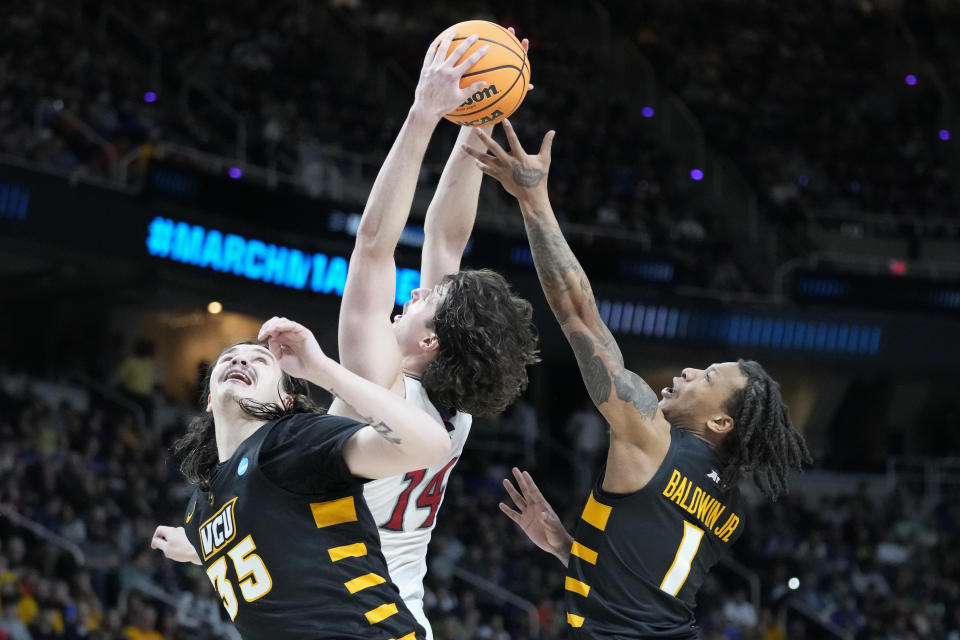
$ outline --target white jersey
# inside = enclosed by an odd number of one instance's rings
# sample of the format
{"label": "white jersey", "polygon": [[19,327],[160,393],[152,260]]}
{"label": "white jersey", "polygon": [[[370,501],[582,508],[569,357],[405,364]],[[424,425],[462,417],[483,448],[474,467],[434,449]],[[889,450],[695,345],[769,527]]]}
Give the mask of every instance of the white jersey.
{"label": "white jersey", "polygon": [[364,485],[364,498],[379,530],[382,550],[386,560],[391,579],[398,587],[401,595],[410,610],[427,631],[427,639],[432,638],[432,631],[423,611],[423,578],[427,570],[426,557],[428,546],[450,473],[461,454],[472,424],[472,415],[460,411],[445,420],[430,400],[420,380],[405,375],[406,401],[415,405],[446,426],[451,438],[451,451],[443,461],[431,467],[369,482]]}

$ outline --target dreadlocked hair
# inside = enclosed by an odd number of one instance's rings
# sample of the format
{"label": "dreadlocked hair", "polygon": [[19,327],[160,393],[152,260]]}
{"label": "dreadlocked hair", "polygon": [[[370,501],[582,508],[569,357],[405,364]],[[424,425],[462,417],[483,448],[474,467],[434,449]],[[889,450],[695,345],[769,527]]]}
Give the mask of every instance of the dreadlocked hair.
{"label": "dreadlocked hair", "polygon": [[[210,380],[214,366],[209,366],[202,384],[203,391],[200,401],[202,411],[189,422],[187,433],[175,442],[172,449],[174,456],[180,460],[180,470],[190,484],[196,486],[203,491],[209,491],[213,470],[219,459],[216,443],[214,419],[213,414],[205,409],[210,391]],[[247,415],[260,420],[268,421],[299,413],[323,414],[327,410],[315,404],[309,397],[309,389],[306,381],[283,373],[278,390],[278,402],[263,403],[245,398],[239,401],[241,408]],[[250,344],[266,346],[263,342],[245,341],[232,346]],[[284,403],[282,397],[285,392],[293,397],[292,402]]]}
{"label": "dreadlocked hair", "polygon": [[734,427],[723,444],[721,483],[724,488],[733,486],[745,475],[750,474],[757,487],[772,500],[788,492],[787,480],[789,472],[813,461],[803,437],[792,425],[789,410],[782,397],[779,385],[756,361],[739,359],[738,367],[747,380],[746,384],[729,398],[723,410],[734,419]]}
{"label": "dreadlocked hair", "polygon": [[447,287],[447,293],[434,315],[431,328],[437,334],[439,345],[437,356],[429,363],[423,374],[423,385],[434,399],[452,410],[461,411],[480,416],[496,415],[504,410],[526,389],[528,382],[526,367],[539,361],[536,331],[532,322],[532,306],[528,301],[515,296],[503,276],[488,269],[460,271],[446,276],[440,284]]}

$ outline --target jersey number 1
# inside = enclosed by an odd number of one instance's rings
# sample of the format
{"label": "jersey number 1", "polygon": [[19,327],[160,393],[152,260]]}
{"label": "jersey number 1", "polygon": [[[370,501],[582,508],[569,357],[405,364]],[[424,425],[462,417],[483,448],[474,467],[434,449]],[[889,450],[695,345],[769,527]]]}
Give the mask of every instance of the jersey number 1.
{"label": "jersey number 1", "polygon": [[688,577],[693,561],[703,537],[704,531],[684,520],[684,533],[676,555],[659,588],[675,597]]}
{"label": "jersey number 1", "polygon": [[[443,498],[445,487],[443,482],[447,472],[457,461],[459,457],[454,457],[435,474],[431,478],[419,495],[415,503],[418,508],[430,509],[430,513],[419,528],[427,528],[433,525],[437,511]],[[382,528],[397,531],[403,531],[403,517],[409,501],[410,496],[414,489],[421,484],[426,474],[426,469],[407,472],[403,479],[410,483],[400,495],[389,520]]]}

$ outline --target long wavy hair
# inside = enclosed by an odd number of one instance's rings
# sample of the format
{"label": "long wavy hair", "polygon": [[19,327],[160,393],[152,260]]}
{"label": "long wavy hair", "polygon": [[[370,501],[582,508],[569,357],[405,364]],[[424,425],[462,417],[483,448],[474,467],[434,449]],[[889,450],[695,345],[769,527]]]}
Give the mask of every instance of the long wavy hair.
{"label": "long wavy hair", "polygon": [[431,328],[438,335],[439,345],[438,354],[428,365],[423,374],[423,386],[437,402],[452,410],[463,411],[480,416],[499,414],[520,395],[528,385],[527,366],[538,362],[537,333],[532,321],[532,307],[529,302],[514,295],[503,276],[488,269],[460,271],[445,277],[441,284],[447,286],[447,294],[434,315]]}
{"label": "long wavy hair", "polygon": [[[213,470],[219,459],[216,443],[214,418],[212,412],[206,411],[207,399],[210,393],[210,381],[213,369],[212,364],[208,368],[202,384],[203,391],[200,400],[201,412],[190,421],[186,433],[173,444],[173,455],[180,460],[180,469],[189,483],[204,491],[209,490]],[[254,418],[268,421],[299,413],[325,413],[325,409],[315,404],[309,397],[309,388],[306,381],[283,373],[277,390],[278,402],[263,403],[245,398],[239,401],[241,409],[248,415]],[[249,345],[267,346],[264,342],[244,341],[230,346]],[[283,399],[284,394],[292,395],[292,402],[285,403]]]}
{"label": "long wavy hair", "polygon": [[724,411],[734,419],[734,427],[724,442],[722,453],[721,483],[725,487],[733,486],[743,475],[751,475],[754,482],[764,495],[775,501],[780,494],[788,493],[788,476],[790,472],[812,462],[812,458],[801,434],[793,427],[788,407],[782,397],[779,385],[756,361],[740,359],[738,363],[740,371],[747,379],[745,386],[734,393],[727,401]]}

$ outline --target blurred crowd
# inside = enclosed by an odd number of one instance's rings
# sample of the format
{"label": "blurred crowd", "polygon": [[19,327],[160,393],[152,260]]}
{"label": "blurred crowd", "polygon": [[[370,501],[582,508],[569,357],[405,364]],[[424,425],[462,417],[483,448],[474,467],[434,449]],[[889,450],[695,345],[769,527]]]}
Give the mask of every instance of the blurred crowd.
{"label": "blurred crowd", "polygon": [[[685,100],[703,124],[707,140],[731,157],[751,176],[774,219],[788,227],[803,223],[806,216],[822,211],[824,224],[848,214],[866,214],[887,223],[863,227],[890,235],[916,234],[921,237],[960,237],[960,191],[952,177],[950,162],[959,156],[950,143],[948,94],[957,90],[955,63],[960,46],[955,25],[960,16],[955,3],[903,2],[903,12],[925,17],[928,30],[913,40],[884,3],[867,0],[827,0],[791,6],[772,1],[730,2],[702,0],[681,5],[657,0],[643,3],[617,2],[612,10],[636,27],[632,37],[654,64],[662,81]],[[917,49],[926,42],[925,36],[938,45],[935,50]]]}
{"label": "blurred crowd", "polygon": [[[134,169],[163,141],[236,159],[243,149],[244,161],[299,176],[308,193],[321,183],[335,194],[356,153],[370,159],[361,170],[374,172],[396,134],[409,105],[424,46],[445,27],[464,18],[463,10],[441,3],[421,5],[418,20],[396,15],[389,9],[343,6],[339,3],[307,5],[288,0],[265,7],[253,2],[192,4],[165,2],[115,4],[96,0],[75,12],[54,4],[23,5],[0,28],[0,151],[87,175],[110,177],[118,164]],[[501,2],[485,16],[518,26],[520,37],[531,34],[535,89],[514,121],[523,139],[533,146],[550,126],[560,130],[550,182],[559,219],[608,231],[640,248],[673,256],[692,271],[724,254],[727,246],[717,221],[724,207],[696,188],[632,102],[618,95],[596,100],[606,80],[595,72],[604,65],[590,42],[567,38],[571,18],[561,11],[543,13]],[[429,153],[423,180],[430,184],[454,142],[456,128],[443,122]],[[695,283],[737,291],[751,288],[732,262],[719,277],[695,273]],[[537,24],[537,31],[525,35],[522,24]],[[41,44],[49,36],[57,45]]]}
{"label": "blurred crowd", "polygon": [[[155,524],[181,522],[188,491],[167,451],[183,425],[173,422],[161,429],[138,426],[128,413],[94,402],[82,411],[66,401],[52,404],[30,384],[17,391],[2,377],[0,391],[0,638],[27,640],[90,638],[137,640],[236,637],[201,568],[167,561],[148,546]],[[711,573],[699,595],[697,616],[705,640],[798,640],[828,637],[820,623],[843,627],[859,640],[960,640],[960,548],[960,501],[955,494],[929,505],[903,485],[881,490],[862,485],[857,490],[819,497],[799,491],[774,504],[760,502],[747,516],[747,528],[733,555],[761,578],[761,608],[754,607],[742,578],[720,566]],[[605,449],[605,431],[586,405],[572,413],[564,431],[540,426],[536,411],[525,401],[494,423],[479,421],[467,452],[448,481],[442,513],[431,544],[425,601],[438,640],[513,640],[566,637],[561,563],[535,548],[496,507],[505,497],[501,484],[513,464],[529,469],[571,531],[579,515],[583,490],[580,478],[597,471],[597,452]],[[790,611],[784,619],[777,614],[787,599],[806,610],[812,619]],[[550,442],[572,442],[559,455]],[[40,536],[40,530],[57,535],[58,545]]]}
{"label": "blurred crowd", "polygon": [[[0,152],[102,177],[138,150],[147,158],[159,142],[175,143],[299,175],[305,186],[344,180],[343,153],[382,157],[405,115],[425,44],[449,24],[474,16],[518,26],[519,36],[531,35],[534,90],[515,119],[521,138],[535,142],[548,127],[559,129],[551,185],[560,219],[625,232],[644,248],[668,248],[694,259],[722,255],[725,247],[717,222],[730,204],[711,200],[657,134],[659,124],[627,91],[611,90],[609,51],[596,46],[598,17],[586,3],[571,2],[562,10],[543,12],[535,6],[492,0],[477,15],[443,2],[426,2],[402,11],[357,0],[307,4],[286,0],[266,6],[251,1],[194,3],[95,0],[83,3],[30,3],[17,8],[0,27]],[[903,10],[909,23],[931,43],[929,50],[910,51],[893,15],[872,1],[828,0],[789,8],[775,2],[615,2],[607,10],[618,18],[606,28],[631,36],[653,64],[658,81],[681,96],[702,123],[707,142],[733,158],[754,185],[774,221],[793,229],[818,212],[868,214],[886,222],[865,229],[938,237],[958,235],[960,192],[949,178],[944,95],[919,60],[925,55],[940,63],[949,79],[960,47],[951,25],[960,20],[956,8],[933,2]],[[455,138],[453,127],[446,126],[429,156],[440,163]],[[749,288],[740,276],[715,285],[736,290]]]}

